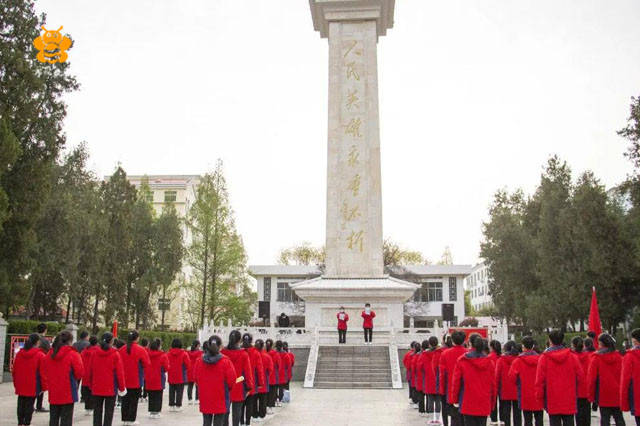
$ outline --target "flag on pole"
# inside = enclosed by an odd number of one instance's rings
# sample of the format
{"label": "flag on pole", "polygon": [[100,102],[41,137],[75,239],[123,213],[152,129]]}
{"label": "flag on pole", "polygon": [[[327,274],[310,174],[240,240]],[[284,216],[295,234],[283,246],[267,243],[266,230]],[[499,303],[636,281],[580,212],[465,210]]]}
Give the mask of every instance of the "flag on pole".
{"label": "flag on pole", "polygon": [[597,338],[602,332],[601,322],[600,319],[599,312],[595,287],[592,287],[592,295],[590,308],[588,329],[596,334],[596,338],[594,342],[594,346],[598,349],[598,343]]}
{"label": "flag on pole", "polygon": [[115,337],[113,338],[117,338],[118,326],[118,322],[116,321],[113,322],[112,331],[112,335]]}

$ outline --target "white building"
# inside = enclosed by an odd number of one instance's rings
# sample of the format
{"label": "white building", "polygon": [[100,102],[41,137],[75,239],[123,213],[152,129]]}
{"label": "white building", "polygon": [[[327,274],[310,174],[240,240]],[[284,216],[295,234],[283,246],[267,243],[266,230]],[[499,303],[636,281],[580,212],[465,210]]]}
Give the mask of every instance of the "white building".
{"label": "white building", "polygon": [[[415,328],[433,327],[435,320],[442,320],[442,305],[446,303],[453,303],[455,319],[450,325],[455,325],[465,317],[463,280],[471,271],[471,265],[408,265],[410,266],[393,267],[389,272],[392,277],[416,283],[421,285],[421,289],[415,292],[414,296],[404,304],[404,327],[409,327],[412,317]],[[292,325],[301,327],[305,325],[305,302],[297,296],[294,290],[290,288],[291,284],[321,276],[323,271],[318,265],[254,265],[249,267],[249,272],[257,281],[258,301],[269,301],[269,317],[271,322],[275,323],[278,316],[283,312],[289,316]]]}
{"label": "white building", "polygon": [[465,289],[470,291],[471,299],[471,304],[476,311],[483,309],[491,308],[493,305],[493,301],[490,295],[489,288],[489,268],[483,263],[479,263],[474,266],[469,276],[465,277]]}

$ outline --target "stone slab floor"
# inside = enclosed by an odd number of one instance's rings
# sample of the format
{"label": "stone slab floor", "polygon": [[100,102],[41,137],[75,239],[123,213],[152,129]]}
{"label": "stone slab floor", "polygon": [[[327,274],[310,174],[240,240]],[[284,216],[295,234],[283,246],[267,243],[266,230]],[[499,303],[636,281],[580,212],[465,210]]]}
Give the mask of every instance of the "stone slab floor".
{"label": "stone slab floor", "polygon": [[[279,425],[294,426],[305,425],[358,426],[399,425],[409,426],[426,425],[426,419],[419,418],[416,411],[407,405],[407,390],[359,390],[303,389],[300,384],[293,384],[292,389],[293,402],[285,407],[278,410],[277,415],[269,417],[267,421],[255,424],[272,426]],[[190,425],[202,425],[201,416],[196,406],[185,406],[182,413],[164,412],[161,419],[154,420],[147,418],[147,404],[140,404],[138,419],[141,425],[161,426]],[[11,383],[0,384],[0,425],[15,425],[16,398],[13,394],[13,387]],[[84,415],[83,406],[75,405],[74,426],[91,426],[93,417]],[[48,426],[48,414],[34,413],[33,426]],[[114,425],[121,425],[119,412],[117,409],[114,418]],[[635,425],[634,421],[625,413],[626,425]],[[599,419],[592,418],[592,426],[599,426]],[[167,391],[163,408],[167,409]],[[548,424],[548,419],[545,415],[545,424]]]}

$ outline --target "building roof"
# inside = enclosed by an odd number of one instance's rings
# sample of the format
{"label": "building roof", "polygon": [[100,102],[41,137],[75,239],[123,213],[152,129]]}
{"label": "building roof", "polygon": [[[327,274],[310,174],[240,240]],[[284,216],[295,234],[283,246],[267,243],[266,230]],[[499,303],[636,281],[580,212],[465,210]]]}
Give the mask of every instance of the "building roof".
{"label": "building roof", "polygon": [[392,273],[399,275],[408,274],[437,276],[446,275],[450,275],[465,276],[470,274],[472,270],[472,265],[421,265],[407,265],[391,267]]}
{"label": "building roof", "polygon": [[[409,274],[425,276],[441,276],[446,275],[465,276],[470,274],[472,270],[472,265],[407,265],[389,268],[394,275],[402,275]],[[250,265],[249,270],[250,274],[254,276],[318,276],[323,272],[318,265]]]}
{"label": "building roof", "polygon": [[322,274],[322,271],[318,265],[251,265],[248,267],[250,275],[257,276],[317,276]]}

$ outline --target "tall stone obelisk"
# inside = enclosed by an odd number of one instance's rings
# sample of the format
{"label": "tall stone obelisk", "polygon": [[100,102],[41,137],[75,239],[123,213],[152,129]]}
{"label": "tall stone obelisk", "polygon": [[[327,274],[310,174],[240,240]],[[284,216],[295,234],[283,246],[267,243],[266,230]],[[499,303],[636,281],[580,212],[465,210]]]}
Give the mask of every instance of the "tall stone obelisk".
{"label": "tall stone obelisk", "polygon": [[306,301],[306,326],[322,325],[327,327],[335,322],[335,310],[342,304],[359,318],[359,311],[365,302],[373,303],[379,318],[379,325],[394,325],[399,328],[402,323],[402,304],[416,291],[417,285],[384,276],[382,222],[380,145],[379,130],[377,60],[377,41],[393,24],[394,0],[309,0],[314,27],[329,42],[329,90],[328,123],[326,257],[325,272],[322,277],[292,285],[297,294]]}

